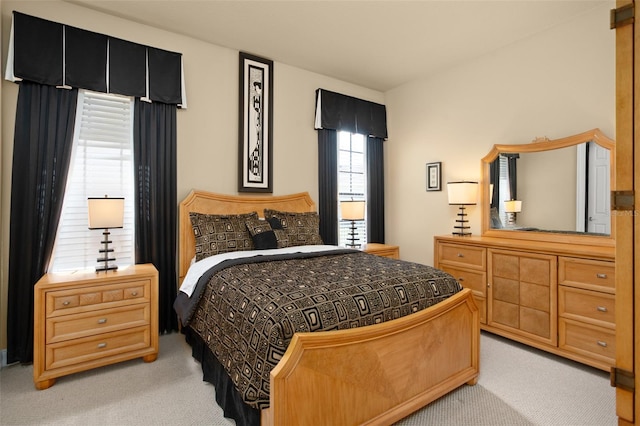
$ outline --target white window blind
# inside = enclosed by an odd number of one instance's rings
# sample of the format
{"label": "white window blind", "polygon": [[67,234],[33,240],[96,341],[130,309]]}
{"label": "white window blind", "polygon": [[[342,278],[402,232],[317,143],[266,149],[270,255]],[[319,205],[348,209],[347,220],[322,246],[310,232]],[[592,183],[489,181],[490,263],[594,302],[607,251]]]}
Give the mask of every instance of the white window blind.
{"label": "white window blind", "polygon": [[[366,154],[366,139],[364,135],[347,132],[338,132],[338,204],[342,201],[367,201]],[[342,216],[338,205],[339,230],[339,237],[338,244],[343,247],[348,243],[349,233],[351,226],[351,221],[342,220]],[[365,207],[365,220],[355,222],[357,237],[360,240],[355,244],[366,244],[367,240],[366,211]]]}
{"label": "white window blind", "polygon": [[71,161],[63,205],[62,214],[57,233],[55,246],[49,271],[58,272],[93,268],[98,265],[97,258],[102,256],[99,251],[103,237],[102,230],[88,230],[87,197],[125,197],[124,220],[123,229],[110,229],[110,248],[114,248],[115,264],[120,267],[134,263],[134,191],[133,168],[133,102],[132,98],[117,95],[84,91],[79,91]]}

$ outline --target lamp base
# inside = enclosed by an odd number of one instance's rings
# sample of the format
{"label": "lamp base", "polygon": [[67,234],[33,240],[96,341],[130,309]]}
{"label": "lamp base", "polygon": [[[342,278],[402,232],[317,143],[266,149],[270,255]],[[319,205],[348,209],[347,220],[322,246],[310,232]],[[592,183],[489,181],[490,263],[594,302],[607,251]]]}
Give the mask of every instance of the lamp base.
{"label": "lamp base", "polygon": [[347,242],[346,247],[355,248],[361,248],[361,244],[356,244],[356,241],[359,241],[359,238],[356,238],[357,234],[356,231],[355,222],[354,220],[350,220],[351,224],[350,232],[348,234],[349,238],[347,238],[348,244]]}
{"label": "lamp base", "polygon": [[104,264],[96,266],[96,273],[103,272],[101,271],[107,272],[111,270],[117,270],[119,266],[108,263],[116,260],[115,257],[109,257],[109,254],[114,252],[113,248],[109,248],[109,244],[112,242],[109,238],[110,233],[108,229],[105,229],[103,233],[104,238],[101,242],[104,247],[98,251],[103,254],[103,257],[96,258],[98,263],[104,262]]}
{"label": "lamp base", "polygon": [[457,225],[454,226],[454,232],[452,232],[452,235],[459,236],[471,236],[472,233],[466,231],[471,228],[468,225],[468,221],[466,218],[466,214],[464,205],[459,205],[460,212],[456,215],[460,217],[456,221]]}
{"label": "lamp base", "polygon": [[95,271],[96,269],[96,273],[102,272],[102,271],[106,272],[112,270],[117,270],[119,266],[115,265],[104,265],[102,266],[96,266]]}

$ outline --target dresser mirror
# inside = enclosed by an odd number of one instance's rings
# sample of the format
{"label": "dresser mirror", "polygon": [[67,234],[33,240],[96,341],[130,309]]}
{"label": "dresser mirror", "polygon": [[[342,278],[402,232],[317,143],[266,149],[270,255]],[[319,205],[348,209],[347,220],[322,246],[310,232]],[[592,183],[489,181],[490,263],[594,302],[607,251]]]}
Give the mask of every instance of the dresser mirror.
{"label": "dresser mirror", "polygon": [[482,234],[486,236],[565,242],[580,242],[586,239],[595,244],[613,244],[613,224],[610,207],[610,193],[615,177],[615,143],[597,128],[583,133],[559,139],[538,138],[529,144],[506,145],[495,145],[482,160]]}

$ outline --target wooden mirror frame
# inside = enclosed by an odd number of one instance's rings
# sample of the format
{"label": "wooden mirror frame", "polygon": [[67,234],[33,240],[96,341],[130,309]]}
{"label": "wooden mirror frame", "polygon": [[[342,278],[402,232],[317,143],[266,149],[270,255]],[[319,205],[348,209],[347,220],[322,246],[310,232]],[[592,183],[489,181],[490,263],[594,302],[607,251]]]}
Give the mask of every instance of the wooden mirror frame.
{"label": "wooden mirror frame", "polygon": [[529,153],[547,151],[568,147],[591,141],[610,151],[610,189],[615,188],[615,141],[609,138],[597,128],[576,135],[554,140],[543,138],[537,138],[533,142],[526,144],[502,145],[498,144],[494,145],[492,149],[481,161],[481,179],[482,225],[482,235],[486,237],[493,237],[552,242],[611,246],[615,246],[615,222],[611,214],[611,231],[609,236],[599,236],[584,234],[507,230],[490,228],[490,175],[490,165],[501,153]]}

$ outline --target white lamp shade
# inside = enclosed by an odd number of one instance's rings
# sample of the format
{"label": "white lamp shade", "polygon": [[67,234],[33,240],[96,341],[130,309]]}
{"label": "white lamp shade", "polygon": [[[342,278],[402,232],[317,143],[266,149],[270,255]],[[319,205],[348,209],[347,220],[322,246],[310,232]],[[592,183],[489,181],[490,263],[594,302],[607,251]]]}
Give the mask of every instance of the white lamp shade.
{"label": "white lamp shade", "polygon": [[340,203],[341,207],[342,219],[347,220],[363,220],[365,216],[365,201],[343,201]]}
{"label": "white lamp shade", "polygon": [[88,198],[88,219],[89,223],[88,228],[92,229],[123,228],[124,208],[124,198],[105,198]]}
{"label": "white lamp shade", "polygon": [[448,182],[447,184],[449,205],[475,205],[477,202],[478,182],[463,181],[459,182]]}
{"label": "white lamp shade", "polygon": [[505,201],[505,212],[510,213],[516,213],[521,212],[522,206],[522,201],[518,200],[508,200],[510,201]]}

